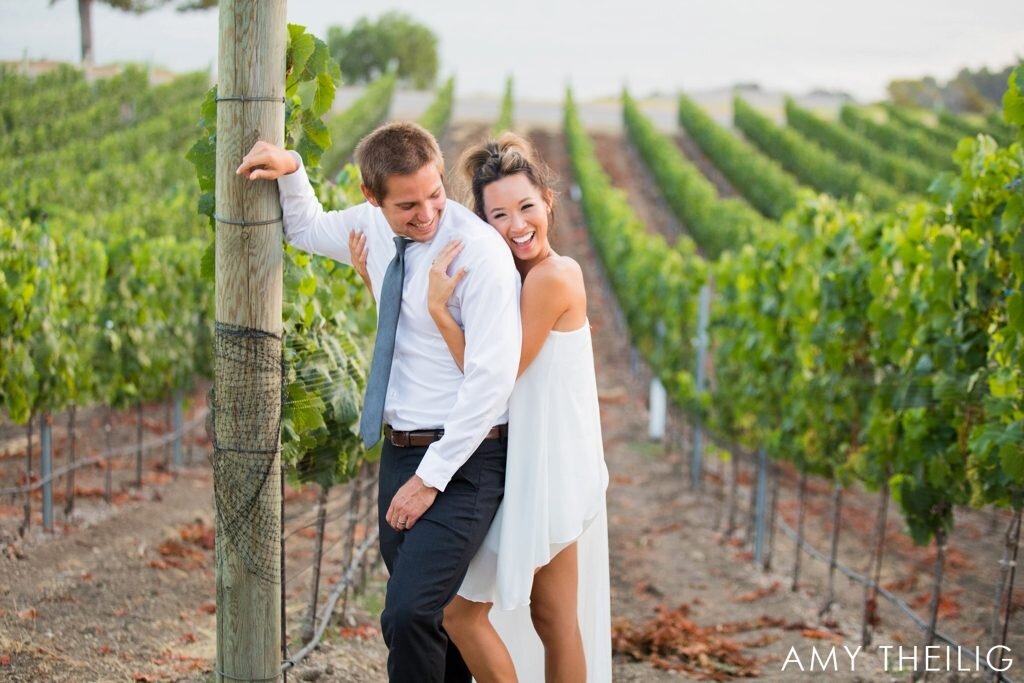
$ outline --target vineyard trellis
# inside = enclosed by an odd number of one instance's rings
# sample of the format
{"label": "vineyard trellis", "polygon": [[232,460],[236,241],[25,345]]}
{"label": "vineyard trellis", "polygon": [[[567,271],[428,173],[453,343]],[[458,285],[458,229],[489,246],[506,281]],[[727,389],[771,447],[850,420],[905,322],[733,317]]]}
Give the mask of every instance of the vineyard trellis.
{"label": "vineyard trellis", "polygon": [[[1004,641],[994,625],[1002,611],[1003,633],[1013,610],[1009,586],[1024,491],[1018,359],[1022,326],[1021,260],[1012,247],[1020,242],[1022,153],[1020,143],[1001,151],[989,137],[960,142],[955,158],[961,173],[943,175],[931,185],[937,204],[906,202],[889,213],[805,193],[777,227],[765,223],[711,266],[717,289],[712,333],[716,352],[711,390],[694,395],[690,378],[669,389],[674,399],[731,446],[734,476],[727,534],[736,530],[739,452],[759,452],[756,493],[750,494],[746,541],[752,543],[756,560],[770,566],[771,549],[764,553],[765,536],[777,527],[795,534],[793,586],[798,585],[805,513],[813,475],[831,480],[831,553],[811,552],[830,564],[827,605],[832,600],[845,491],[857,480],[882,494],[875,530],[883,529],[891,491],[916,544],[934,540],[933,583],[926,620],[913,616],[930,645],[936,634],[949,536],[956,506],[993,504],[1013,508],[993,610],[992,642],[999,648]],[[566,133],[592,236],[606,263],[626,272],[643,263],[643,250],[609,252],[616,240],[607,217],[591,208],[613,192],[594,165],[570,98],[566,107]],[[668,364],[650,349],[661,325],[654,300],[635,299],[636,279],[621,283],[610,273],[634,341],[659,378],[688,374],[691,362]],[[826,154],[795,155],[798,139],[737,100],[737,113],[746,132],[759,134],[767,154],[820,169],[835,163]],[[772,477],[770,522],[765,522],[768,472],[779,469],[764,463],[764,453],[798,471],[796,529],[775,518],[779,477]],[[876,594],[893,595],[878,586],[885,535],[879,530],[869,552],[873,578],[866,581],[864,638],[868,641]],[[1010,121],[1023,122],[1024,66],[1012,76],[1005,110]],[[668,197],[679,189],[647,158]],[[624,104],[627,123],[636,115],[628,98]]]}

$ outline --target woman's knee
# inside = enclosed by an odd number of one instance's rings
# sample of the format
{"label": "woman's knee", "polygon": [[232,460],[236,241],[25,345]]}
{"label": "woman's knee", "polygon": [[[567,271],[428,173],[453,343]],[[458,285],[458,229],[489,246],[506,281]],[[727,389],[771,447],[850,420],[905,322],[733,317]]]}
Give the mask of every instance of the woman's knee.
{"label": "woman's knee", "polygon": [[554,640],[569,637],[574,633],[577,627],[577,620],[575,609],[566,609],[567,605],[534,600],[531,603],[531,619],[538,636],[546,643]]}
{"label": "woman's knee", "polygon": [[491,604],[474,602],[457,597],[444,609],[444,628],[451,636],[457,640],[461,637],[470,634],[483,623],[489,619]]}

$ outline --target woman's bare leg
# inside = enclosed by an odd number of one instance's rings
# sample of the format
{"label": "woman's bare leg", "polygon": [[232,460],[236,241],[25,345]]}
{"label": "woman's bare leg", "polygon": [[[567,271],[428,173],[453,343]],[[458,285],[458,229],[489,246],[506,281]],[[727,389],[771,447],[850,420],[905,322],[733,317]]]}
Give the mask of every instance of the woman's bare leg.
{"label": "woman's bare leg", "polygon": [[510,654],[488,618],[492,603],[478,603],[457,596],[445,609],[443,625],[449,636],[458,648],[465,662],[477,683],[518,683]]}
{"label": "woman's bare leg", "polygon": [[586,662],[577,613],[577,585],[578,581],[577,548],[575,543],[560,552],[535,574],[531,597],[531,616],[536,630],[544,645],[545,655],[545,678],[547,683],[586,683]]}

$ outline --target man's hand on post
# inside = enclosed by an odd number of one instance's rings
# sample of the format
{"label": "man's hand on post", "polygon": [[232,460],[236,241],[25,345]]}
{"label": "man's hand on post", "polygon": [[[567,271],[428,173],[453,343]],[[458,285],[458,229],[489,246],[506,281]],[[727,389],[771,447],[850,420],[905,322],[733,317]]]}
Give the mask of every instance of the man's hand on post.
{"label": "man's hand on post", "polygon": [[236,169],[236,173],[252,180],[275,180],[280,176],[289,174],[298,170],[298,164],[288,151],[264,141],[257,141],[250,150],[243,158],[240,166]]}
{"label": "man's hand on post", "polygon": [[411,529],[417,521],[433,503],[438,493],[437,489],[426,485],[418,475],[413,475],[396,493],[393,498],[386,514],[386,522],[397,531],[405,531]]}

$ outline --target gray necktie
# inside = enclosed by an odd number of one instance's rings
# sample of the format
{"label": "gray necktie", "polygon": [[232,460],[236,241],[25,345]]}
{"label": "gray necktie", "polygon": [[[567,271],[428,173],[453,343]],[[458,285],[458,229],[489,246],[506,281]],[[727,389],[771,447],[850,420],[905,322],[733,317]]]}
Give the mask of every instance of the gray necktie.
{"label": "gray necktie", "polygon": [[405,268],[404,253],[409,240],[403,237],[395,237],[396,253],[385,273],[378,304],[379,308],[378,325],[369,378],[360,423],[360,435],[366,448],[370,448],[380,440],[384,406],[393,358],[396,333],[400,310]]}

